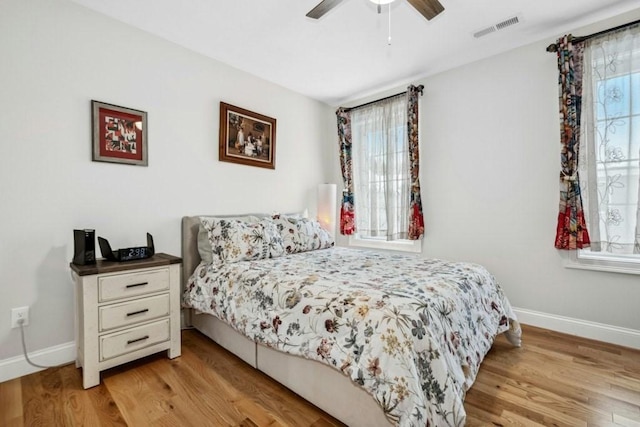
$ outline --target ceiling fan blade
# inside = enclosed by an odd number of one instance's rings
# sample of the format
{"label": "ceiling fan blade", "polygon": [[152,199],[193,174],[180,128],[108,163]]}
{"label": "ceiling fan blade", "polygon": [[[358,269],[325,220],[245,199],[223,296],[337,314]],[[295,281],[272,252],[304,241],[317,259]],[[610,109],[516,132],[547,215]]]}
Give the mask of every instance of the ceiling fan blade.
{"label": "ceiling fan blade", "polygon": [[428,20],[430,20],[445,10],[438,0],[407,0],[414,8]]}
{"label": "ceiling fan blade", "polygon": [[323,0],[310,11],[305,15],[310,18],[318,19],[324,15],[337,5],[343,1],[341,0]]}

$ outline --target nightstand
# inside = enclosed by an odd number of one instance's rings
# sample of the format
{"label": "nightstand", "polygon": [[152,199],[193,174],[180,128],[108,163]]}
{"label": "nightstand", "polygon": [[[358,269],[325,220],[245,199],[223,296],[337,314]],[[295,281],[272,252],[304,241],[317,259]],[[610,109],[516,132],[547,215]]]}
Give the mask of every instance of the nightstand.
{"label": "nightstand", "polygon": [[100,372],[110,368],[166,349],[170,359],[181,355],[180,316],[180,276],[181,258],[161,253],[147,259],[124,262],[99,260],[93,265],[80,265],[70,264],[75,285],[75,337],[77,349],[76,367],[83,367],[83,387],[86,389],[100,384]]}

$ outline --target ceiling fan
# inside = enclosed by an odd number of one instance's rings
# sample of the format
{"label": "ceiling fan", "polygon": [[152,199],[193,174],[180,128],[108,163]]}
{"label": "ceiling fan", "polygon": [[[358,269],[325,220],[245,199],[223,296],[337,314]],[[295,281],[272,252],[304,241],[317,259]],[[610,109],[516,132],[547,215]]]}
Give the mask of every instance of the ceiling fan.
{"label": "ceiling fan", "polygon": [[[444,8],[438,0],[407,0],[414,8],[428,20],[430,20],[436,16],[444,10]],[[328,12],[344,0],[322,0],[319,4],[314,7],[311,11],[306,14],[307,17],[315,19],[319,19]],[[378,12],[380,13],[381,4],[387,4],[392,2],[395,0],[369,0],[378,6]]]}

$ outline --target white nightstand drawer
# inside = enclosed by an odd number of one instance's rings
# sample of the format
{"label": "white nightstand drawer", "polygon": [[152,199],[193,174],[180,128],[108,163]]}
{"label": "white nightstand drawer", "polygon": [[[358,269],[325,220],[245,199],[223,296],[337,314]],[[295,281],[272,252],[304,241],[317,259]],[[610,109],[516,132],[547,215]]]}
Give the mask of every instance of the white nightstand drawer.
{"label": "white nightstand drawer", "polygon": [[100,337],[100,361],[112,358],[128,353],[159,343],[169,340],[170,334],[170,322],[168,318],[160,321],[141,326],[128,329],[124,331],[106,335]]}
{"label": "white nightstand drawer", "polygon": [[165,316],[168,316],[170,311],[170,302],[169,293],[156,296],[142,298],[128,302],[99,307],[99,324],[100,332],[120,327],[148,321]]}
{"label": "white nightstand drawer", "polygon": [[99,296],[100,302],[131,297],[169,289],[169,273],[168,269],[161,269],[152,271],[128,273],[102,277],[98,280]]}

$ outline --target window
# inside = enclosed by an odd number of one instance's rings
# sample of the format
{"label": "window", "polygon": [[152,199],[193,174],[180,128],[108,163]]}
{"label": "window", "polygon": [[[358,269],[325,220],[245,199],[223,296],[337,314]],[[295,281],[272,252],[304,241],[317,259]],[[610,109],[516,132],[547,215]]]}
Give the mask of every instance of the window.
{"label": "window", "polygon": [[590,248],[577,251],[576,261],[584,266],[614,271],[633,272],[640,274],[640,214],[639,205],[640,179],[640,27],[636,26],[588,41],[585,47],[583,92],[582,135],[580,151],[580,183],[588,229],[591,241]]}
{"label": "window", "polygon": [[350,238],[350,245],[419,252],[421,248],[421,241],[406,240],[409,221],[410,188],[411,184],[407,124],[407,98],[405,93],[352,110],[351,115],[351,124],[353,151],[353,173],[356,234]]}

